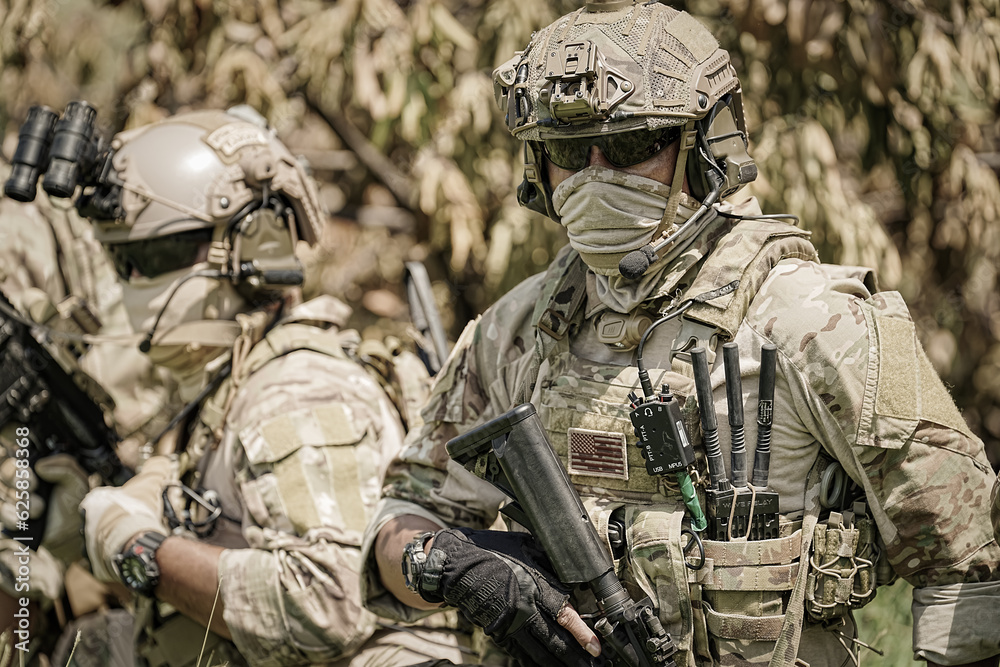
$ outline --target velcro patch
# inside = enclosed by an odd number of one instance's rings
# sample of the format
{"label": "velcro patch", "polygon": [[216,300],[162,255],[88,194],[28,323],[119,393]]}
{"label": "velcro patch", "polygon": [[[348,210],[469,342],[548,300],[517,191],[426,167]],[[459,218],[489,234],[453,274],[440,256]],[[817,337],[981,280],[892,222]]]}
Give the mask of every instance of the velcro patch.
{"label": "velcro patch", "polygon": [[571,427],[568,431],[568,453],[569,463],[568,470],[570,474],[614,478],[628,481],[627,453],[624,433],[606,432]]}
{"label": "velcro patch", "polygon": [[259,128],[249,123],[233,123],[223,126],[211,133],[205,141],[212,148],[230,158],[238,151],[246,146],[255,145],[266,146],[268,142],[267,135]]}

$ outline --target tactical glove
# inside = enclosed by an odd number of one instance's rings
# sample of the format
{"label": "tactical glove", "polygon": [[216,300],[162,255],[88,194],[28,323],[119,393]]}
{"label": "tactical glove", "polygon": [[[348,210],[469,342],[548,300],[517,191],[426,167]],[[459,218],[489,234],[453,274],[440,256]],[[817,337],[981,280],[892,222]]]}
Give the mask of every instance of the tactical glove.
{"label": "tactical glove", "polygon": [[528,534],[464,529],[450,529],[436,533],[424,570],[417,583],[418,594],[429,602],[445,602],[462,610],[506,651],[523,665],[586,667],[597,663],[555,619],[570,597],[552,572],[547,559]]}
{"label": "tactical glove", "polygon": [[[82,521],[79,514],[79,504],[90,488],[87,475],[76,461],[68,454],[58,454],[38,460],[33,470],[27,469],[26,459],[7,458],[0,463],[0,514],[4,528],[12,532],[17,532],[24,508],[28,508],[27,522],[44,520],[46,522],[41,545],[65,565],[71,564],[83,556]],[[36,493],[39,479],[53,485],[47,501]]]}
{"label": "tactical glove", "polygon": [[163,502],[163,489],[177,480],[177,466],[175,461],[165,456],[154,456],[147,460],[138,474],[119,488],[101,487],[93,490],[84,498],[80,506],[83,511],[87,554],[95,577],[100,580],[110,582],[119,580],[114,563],[115,558],[132,538],[146,532],[155,532],[165,535],[171,534],[164,521]]}

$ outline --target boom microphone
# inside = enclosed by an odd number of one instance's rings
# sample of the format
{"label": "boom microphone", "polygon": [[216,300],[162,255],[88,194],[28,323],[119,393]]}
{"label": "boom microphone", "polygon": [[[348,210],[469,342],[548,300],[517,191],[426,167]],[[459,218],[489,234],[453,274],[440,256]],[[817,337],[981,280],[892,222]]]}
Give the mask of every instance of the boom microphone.
{"label": "boom microphone", "polygon": [[649,269],[650,265],[659,260],[658,252],[678,241],[688,238],[701,227],[694,223],[711,221],[712,217],[702,221],[701,219],[718,198],[722,188],[723,181],[714,171],[708,171],[707,176],[713,188],[706,197],[697,211],[672,235],[665,237],[662,234],[660,240],[653,242],[627,254],[619,263],[619,273],[628,280],[635,280],[641,277]]}
{"label": "boom microphone", "polygon": [[619,271],[623,277],[629,280],[634,280],[642,276],[648,269],[651,264],[658,259],[656,245],[649,244],[627,254],[619,263]]}

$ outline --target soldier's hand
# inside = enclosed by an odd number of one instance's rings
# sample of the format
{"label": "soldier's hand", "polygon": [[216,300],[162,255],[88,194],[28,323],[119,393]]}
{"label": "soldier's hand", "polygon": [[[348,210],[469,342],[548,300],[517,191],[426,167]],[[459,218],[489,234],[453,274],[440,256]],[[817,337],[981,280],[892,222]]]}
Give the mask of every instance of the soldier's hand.
{"label": "soldier's hand", "polygon": [[118,581],[114,558],[123,551],[128,542],[145,532],[157,532],[166,536],[170,533],[164,521],[162,493],[165,487],[177,479],[177,466],[175,461],[165,456],[154,456],[147,460],[139,473],[120,488],[102,487],[92,490],[83,500],[80,507],[84,515],[85,538],[87,552],[95,578],[105,581]]}
{"label": "soldier's hand", "polygon": [[[78,463],[68,454],[58,454],[38,460],[32,471],[18,465],[19,458],[9,457],[0,462],[0,515],[4,528],[10,532],[17,532],[24,508],[28,508],[28,521],[42,520],[46,522],[41,545],[66,566],[83,556],[82,521],[79,514],[79,504],[89,490],[88,477]],[[47,499],[36,493],[39,480],[50,483],[52,488]]]}
{"label": "soldier's hand", "polygon": [[445,602],[462,610],[503,648],[524,665],[546,665],[589,666],[596,663],[564,625],[571,616],[568,593],[551,571],[547,559],[529,534],[453,529],[437,532],[432,544],[424,573],[420,580],[420,595],[429,602]]}

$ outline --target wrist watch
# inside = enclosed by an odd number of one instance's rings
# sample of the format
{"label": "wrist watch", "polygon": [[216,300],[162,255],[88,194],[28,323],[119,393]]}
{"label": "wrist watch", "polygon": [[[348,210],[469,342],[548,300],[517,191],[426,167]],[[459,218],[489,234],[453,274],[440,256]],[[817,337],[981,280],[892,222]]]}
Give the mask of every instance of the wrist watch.
{"label": "wrist watch", "polygon": [[146,532],[133,542],[131,546],[122,553],[115,556],[115,565],[122,581],[128,589],[134,592],[152,598],[160,576],[160,569],[156,562],[156,552],[167,536],[154,532]]}
{"label": "wrist watch", "polygon": [[415,536],[413,540],[405,546],[402,559],[402,571],[406,587],[413,592],[420,594],[419,585],[427,563],[427,556],[424,551],[425,544],[435,533],[425,532]]}

